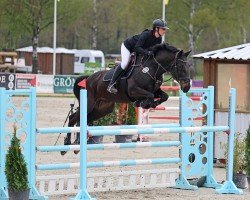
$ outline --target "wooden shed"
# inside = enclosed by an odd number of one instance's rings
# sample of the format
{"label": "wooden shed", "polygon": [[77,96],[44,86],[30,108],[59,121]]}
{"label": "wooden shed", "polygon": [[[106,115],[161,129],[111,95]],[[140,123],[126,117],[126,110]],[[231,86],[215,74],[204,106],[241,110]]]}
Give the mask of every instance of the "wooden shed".
{"label": "wooden shed", "polygon": [[[60,74],[67,75],[74,74],[74,52],[70,50],[63,48],[57,48],[56,51],[56,74]],[[37,52],[38,50],[38,70],[43,74],[53,74],[53,49],[48,47],[38,47]],[[32,66],[32,54],[33,50],[31,46],[27,47],[16,49],[17,53],[18,51],[19,57],[23,57],[25,60],[25,64],[28,66]]]}
{"label": "wooden shed", "polygon": [[[219,125],[227,124],[227,120],[228,96],[228,92],[230,87],[236,88],[237,92],[236,106],[236,123],[235,121],[236,132],[242,133],[242,135],[246,134],[246,131],[250,124],[250,43],[242,44],[243,45],[234,46],[217,50],[199,54],[193,56],[194,59],[203,59],[203,79],[204,87],[211,85],[215,86],[215,123]],[[218,137],[215,141],[215,146],[221,146],[225,137]],[[223,156],[218,151],[219,155],[216,156]]]}

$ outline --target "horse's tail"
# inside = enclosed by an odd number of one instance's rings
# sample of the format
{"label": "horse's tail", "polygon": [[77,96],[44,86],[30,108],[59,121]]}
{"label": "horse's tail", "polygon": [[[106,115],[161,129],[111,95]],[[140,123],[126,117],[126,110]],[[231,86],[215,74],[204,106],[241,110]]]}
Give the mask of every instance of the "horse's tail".
{"label": "horse's tail", "polygon": [[85,90],[86,86],[81,85],[83,84],[78,84],[83,81],[85,80],[83,79],[86,79],[90,76],[83,75],[85,76],[81,76],[77,78],[74,84],[73,91],[76,98],[77,98],[80,104],[80,90],[84,88]]}

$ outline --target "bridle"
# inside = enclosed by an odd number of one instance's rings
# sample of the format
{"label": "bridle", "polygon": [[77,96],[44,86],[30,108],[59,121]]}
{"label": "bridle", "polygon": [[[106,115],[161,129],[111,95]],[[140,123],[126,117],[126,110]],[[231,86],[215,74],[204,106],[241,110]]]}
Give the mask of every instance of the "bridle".
{"label": "bridle", "polygon": [[[160,80],[157,78],[157,74],[160,68],[165,72],[168,72],[172,69],[176,70],[175,73],[177,77],[175,78],[178,82],[182,80],[185,82],[187,82],[189,81],[184,78],[178,77],[177,65],[177,61],[180,61],[186,63],[188,62],[181,59],[178,59],[178,56],[181,51],[180,49],[175,55],[174,59],[170,65],[166,68],[163,67],[161,63],[158,62],[154,55],[153,56],[154,61],[157,65],[157,69],[154,75],[150,74],[150,72],[149,71],[145,72],[150,76],[150,78],[156,82]],[[146,64],[150,57],[149,55],[143,64],[142,63],[144,56],[141,59],[140,65],[139,65],[142,69],[146,67]],[[167,81],[174,79],[172,75],[171,76]]]}

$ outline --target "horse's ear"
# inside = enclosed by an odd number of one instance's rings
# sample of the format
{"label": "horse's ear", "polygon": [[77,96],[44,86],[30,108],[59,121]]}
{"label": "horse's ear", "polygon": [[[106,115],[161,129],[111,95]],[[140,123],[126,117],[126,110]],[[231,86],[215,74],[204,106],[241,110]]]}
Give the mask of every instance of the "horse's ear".
{"label": "horse's ear", "polygon": [[184,54],[187,58],[188,56],[192,50],[189,51],[184,53]]}
{"label": "horse's ear", "polygon": [[183,50],[179,50],[179,52],[177,54],[177,58],[181,57],[183,54]]}

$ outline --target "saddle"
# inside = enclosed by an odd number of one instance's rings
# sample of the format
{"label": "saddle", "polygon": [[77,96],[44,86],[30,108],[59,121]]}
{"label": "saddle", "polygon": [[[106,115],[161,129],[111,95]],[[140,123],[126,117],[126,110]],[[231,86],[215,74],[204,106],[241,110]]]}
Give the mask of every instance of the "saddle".
{"label": "saddle", "polygon": [[[125,79],[129,78],[133,71],[136,63],[136,53],[133,52],[132,54],[131,52],[130,59],[127,66],[126,67],[126,68],[120,78],[121,79]],[[119,62],[120,63],[116,63],[114,67],[111,69],[107,71],[103,78],[103,81],[106,82],[111,81],[112,77],[116,67],[121,63]]]}

